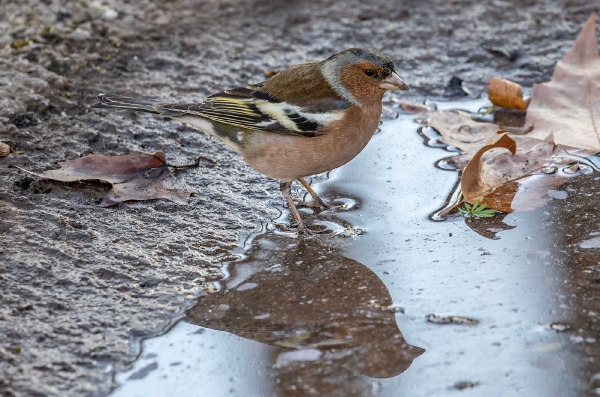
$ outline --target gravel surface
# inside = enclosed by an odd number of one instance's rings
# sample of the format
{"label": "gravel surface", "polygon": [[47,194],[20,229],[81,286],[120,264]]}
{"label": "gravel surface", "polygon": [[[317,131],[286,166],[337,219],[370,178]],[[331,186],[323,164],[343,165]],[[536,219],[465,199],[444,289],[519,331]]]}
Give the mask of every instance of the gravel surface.
{"label": "gravel surface", "polygon": [[[144,96],[169,101],[198,101],[217,90],[263,80],[265,72],[324,57],[345,48],[355,46],[376,47],[392,57],[411,91],[403,97],[416,101],[444,95],[444,87],[453,75],[462,79],[476,98],[493,75],[511,79],[527,86],[550,79],[554,63],[562,56],[591,12],[600,12],[600,5],[592,1],[383,1],[203,1],[116,1],[0,0],[0,125],[0,141],[8,144],[13,153],[0,159],[0,336],[0,395],[5,396],[103,395],[110,389],[112,369],[135,359],[139,338],[162,332],[208,287],[206,282],[220,277],[219,263],[227,260],[239,241],[278,214],[272,203],[281,203],[277,184],[246,167],[235,153],[191,128],[150,115],[87,110],[99,92]],[[186,207],[163,201],[128,203],[108,210],[95,207],[110,187],[92,183],[65,184],[40,181],[9,166],[14,165],[37,171],[55,168],[57,163],[91,153],[107,155],[125,154],[132,150],[148,152],[165,151],[170,162],[185,163],[204,155],[200,168],[177,173],[199,192]],[[387,99],[386,117],[393,116],[394,103]]]}

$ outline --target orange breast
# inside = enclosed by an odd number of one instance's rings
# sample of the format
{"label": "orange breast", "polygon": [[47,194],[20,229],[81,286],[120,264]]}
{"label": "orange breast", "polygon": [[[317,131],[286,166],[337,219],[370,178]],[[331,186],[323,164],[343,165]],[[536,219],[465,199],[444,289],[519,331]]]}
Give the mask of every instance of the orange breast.
{"label": "orange breast", "polygon": [[331,124],[326,134],[310,138],[295,136],[264,133],[253,133],[249,138],[249,144],[241,150],[246,162],[260,173],[278,180],[292,180],[302,177],[316,174],[334,169],[348,162],[358,155],[370,140],[378,126],[382,109],[381,100],[370,106],[352,106],[347,110],[344,118]]}

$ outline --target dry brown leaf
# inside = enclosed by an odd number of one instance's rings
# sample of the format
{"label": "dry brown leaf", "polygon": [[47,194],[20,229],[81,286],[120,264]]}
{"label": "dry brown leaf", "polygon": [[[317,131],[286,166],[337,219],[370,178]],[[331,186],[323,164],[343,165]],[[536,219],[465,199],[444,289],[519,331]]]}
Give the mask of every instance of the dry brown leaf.
{"label": "dry brown leaf", "polygon": [[[461,192],[464,187],[468,192],[462,192],[465,201],[473,203],[477,200],[491,208],[504,212],[521,211],[530,211],[546,203],[551,198],[546,195],[548,190],[556,189],[566,181],[569,175],[563,167],[563,172],[558,174],[544,174],[543,169],[557,169],[583,158],[588,154],[585,150],[575,149],[554,145],[552,135],[544,141],[533,138],[504,134],[516,143],[516,151],[514,155],[508,153],[504,147],[496,147],[492,144],[482,148],[470,162],[467,154],[450,158],[448,162],[460,169],[464,169],[461,179]],[[479,157],[479,169],[474,161]],[[571,175],[576,176],[577,169]],[[580,168],[577,165],[569,168]]]}
{"label": "dry brown leaf", "polygon": [[159,152],[152,155],[136,152],[131,152],[130,154],[119,156],[106,156],[91,154],[84,157],[62,163],[60,169],[46,171],[41,174],[42,177],[64,182],[71,182],[85,180],[101,180],[113,184],[125,182],[134,178],[136,173],[140,171],[146,171],[154,168],[163,167],[166,161],[164,153]]}
{"label": "dry brown leaf", "polygon": [[[507,212],[514,210],[532,210],[551,198],[547,192],[560,186],[566,181],[566,171],[560,175],[546,175],[539,172],[544,166],[561,167],[600,151],[600,59],[595,31],[595,16],[592,15],[583,28],[574,45],[556,66],[552,81],[534,86],[534,93],[527,112],[527,121],[535,126],[533,132],[525,135],[506,134],[501,137],[496,137],[489,143],[499,125],[474,121],[466,112],[441,112],[430,116],[430,125],[440,132],[444,143],[460,148],[464,153],[446,161],[463,170],[461,186],[465,201],[472,203],[478,200],[492,208]],[[518,132],[527,132],[525,127]]]}
{"label": "dry brown leaf", "polygon": [[[461,188],[465,202],[474,203],[477,199],[494,209],[506,212],[510,212],[516,208],[512,204],[515,195],[521,186],[518,182],[524,178],[537,172],[550,163],[555,165],[566,164],[573,160],[570,156],[564,156],[564,149],[554,145],[552,135],[543,141],[538,139],[521,136],[509,136],[509,134],[502,134],[495,142],[480,149],[465,166],[461,180]],[[531,209],[522,207],[520,209],[527,210]],[[510,149],[510,153],[504,149]]]}
{"label": "dry brown leaf", "polygon": [[518,84],[511,81],[495,77],[491,77],[487,88],[489,100],[495,105],[509,109],[526,110],[527,105],[523,98],[522,87]]}
{"label": "dry brown leaf", "polygon": [[189,201],[190,195],[196,191],[188,187],[183,183],[178,182],[172,172],[165,166],[162,167],[139,173],[135,177],[124,183],[113,184],[113,188],[104,198],[100,205],[102,207],[112,206],[121,202],[133,200],[135,201],[157,199],[165,199],[185,206]]}
{"label": "dry brown leaf", "polygon": [[442,135],[441,141],[447,145],[457,147],[467,154],[472,155],[488,142],[489,139],[494,137],[496,133],[500,129],[498,125],[492,123],[480,122],[473,120],[467,113],[459,111],[445,111],[433,113],[430,115],[428,124]]}
{"label": "dry brown leaf", "polygon": [[488,192],[480,201],[482,204],[486,204],[490,208],[504,212],[509,213],[514,210],[512,203],[516,194],[518,193],[519,186],[519,181],[513,180],[495,187],[492,191]]}
{"label": "dry brown leaf", "polygon": [[166,199],[181,204],[186,204],[194,190],[178,182],[167,166],[164,153],[158,152],[152,155],[137,152],[133,152],[127,155],[119,156],[104,156],[92,154],[78,159],[61,163],[60,169],[46,171],[40,174],[33,173],[26,170],[22,170],[31,174],[47,179],[65,182],[72,182],[86,180],[99,180],[113,184],[113,188],[103,200],[100,206],[105,207],[132,200]]}
{"label": "dry brown leaf", "polygon": [[[463,154],[448,159],[448,162],[457,168],[463,170],[474,155],[485,145],[492,144],[498,140],[497,132],[502,129],[496,124],[476,121],[464,112],[444,111],[430,115],[429,125],[435,128],[442,136],[441,142],[457,147],[462,150]],[[523,161],[529,166],[536,164],[538,170],[548,160],[554,146],[552,136],[542,140],[525,135],[508,133],[509,137],[517,142],[519,154],[516,158]],[[496,148],[485,153],[481,158],[486,162],[500,153],[508,154]],[[527,158],[527,156],[541,156],[541,158]]]}
{"label": "dry brown leaf", "polygon": [[[500,137],[496,143],[482,147],[465,167],[461,180],[461,188],[465,201],[472,203],[478,200],[486,204],[491,208],[505,212],[533,210],[549,200],[545,195],[548,189],[556,189],[568,179],[564,176],[540,174],[540,170],[547,166],[557,168],[568,164],[586,154],[584,150],[570,149],[554,144],[552,135],[543,141],[533,138],[503,134],[509,141]],[[513,144],[516,145],[514,154],[512,154]],[[510,155],[505,149],[512,150]]]}
{"label": "dry brown leaf", "polygon": [[596,15],[592,14],[578,36],[573,46],[556,65],[551,82],[534,85],[531,102],[527,111],[527,120],[534,124],[534,130],[528,135],[542,139],[553,132],[557,144],[586,149],[592,154],[600,151],[600,59],[596,37],[595,20]]}
{"label": "dry brown leaf", "polygon": [[499,148],[508,149],[513,156],[516,154],[516,142],[505,134],[500,134],[494,143],[483,146],[479,151],[477,151],[465,168],[461,180],[461,188],[465,201],[472,203],[477,200],[481,200],[488,194],[503,183],[497,180],[496,169],[487,167],[487,170],[484,163],[481,161],[481,157],[488,151],[492,149]]}

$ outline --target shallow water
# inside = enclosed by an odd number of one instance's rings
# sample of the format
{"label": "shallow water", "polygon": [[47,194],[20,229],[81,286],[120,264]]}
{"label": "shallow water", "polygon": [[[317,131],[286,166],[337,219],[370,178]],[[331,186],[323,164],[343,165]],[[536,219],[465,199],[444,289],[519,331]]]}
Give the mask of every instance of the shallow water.
{"label": "shallow water", "polygon": [[[272,225],[247,243],[247,250],[239,261],[227,264],[229,279],[221,281],[221,290],[200,298],[197,306],[188,311],[186,319],[162,336],[144,341],[140,358],[129,370],[117,373],[115,396],[303,396],[443,396],[457,394],[475,396],[577,396],[584,385],[582,358],[568,334],[559,332],[561,323],[574,321],[569,306],[564,303],[567,274],[563,261],[565,248],[556,234],[541,226],[555,216],[544,209],[469,224],[457,215],[439,223],[427,218],[444,204],[457,179],[456,173],[435,168],[434,164],[450,153],[426,147],[413,119],[402,117],[386,123],[360,156],[316,185],[316,190],[330,202],[346,205],[344,210],[322,213],[312,220],[340,233],[302,240],[280,232]],[[483,102],[440,104],[476,110]],[[447,316],[451,324],[436,323],[431,315]],[[344,228],[348,224],[360,232],[355,234]]]}

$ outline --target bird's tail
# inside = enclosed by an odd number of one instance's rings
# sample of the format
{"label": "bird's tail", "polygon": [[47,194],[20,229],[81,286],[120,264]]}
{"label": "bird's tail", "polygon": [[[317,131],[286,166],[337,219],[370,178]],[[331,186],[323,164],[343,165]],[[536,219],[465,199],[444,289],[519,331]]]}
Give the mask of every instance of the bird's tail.
{"label": "bird's tail", "polygon": [[158,102],[152,100],[109,95],[101,94],[97,96],[100,102],[91,106],[91,108],[120,109],[140,111],[150,113],[159,114],[159,111],[156,110],[154,106]]}

